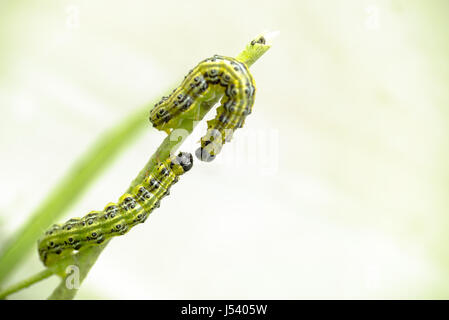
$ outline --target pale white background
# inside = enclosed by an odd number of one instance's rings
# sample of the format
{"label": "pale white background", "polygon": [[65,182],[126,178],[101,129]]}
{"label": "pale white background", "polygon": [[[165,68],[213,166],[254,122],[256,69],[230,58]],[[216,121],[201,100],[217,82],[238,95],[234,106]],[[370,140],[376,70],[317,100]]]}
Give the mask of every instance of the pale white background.
{"label": "pale white background", "polygon": [[[19,227],[78,157],[98,138],[100,134],[177,82],[199,61],[214,54],[236,55],[254,35],[267,30],[281,31],[271,50],[251,68],[258,88],[253,114],[214,163],[197,162],[145,224],[112,241],[89,274],[76,298],[167,299],[261,298],[266,299],[333,298],[448,298],[447,224],[447,116],[449,71],[447,32],[447,1],[379,1],[375,0],[307,1],[64,1],[0,2],[0,162],[0,244]],[[60,222],[117,200],[166,134],[149,126],[94,184]],[[37,299],[47,297],[58,282],[55,277],[11,297]],[[35,251],[10,279],[10,284],[43,269]],[[206,126],[202,124],[181,149],[193,153]]]}

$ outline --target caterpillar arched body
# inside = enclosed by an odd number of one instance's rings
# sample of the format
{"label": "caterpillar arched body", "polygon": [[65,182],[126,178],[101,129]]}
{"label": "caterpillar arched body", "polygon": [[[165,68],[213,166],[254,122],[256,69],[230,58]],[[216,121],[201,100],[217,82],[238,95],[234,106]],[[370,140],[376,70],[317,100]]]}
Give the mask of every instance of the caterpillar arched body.
{"label": "caterpillar arched body", "polygon": [[251,113],[255,97],[255,82],[246,65],[242,62],[233,58],[216,55],[199,63],[185,78],[181,85],[177,88],[167,97],[163,97],[150,112],[150,120],[155,128],[169,132],[178,126],[179,121],[184,117],[192,117],[191,112],[197,108],[201,102],[211,100],[221,96],[220,105],[217,109],[216,117],[208,122],[208,133],[201,138],[201,147],[197,149],[196,156],[203,161],[212,161],[220,151],[223,144],[231,139],[233,132],[244,125],[246,116]]}
{"label": "caterpillar arched body", "polygon": [[168,194],[171,186],[178,181],[180,175],[190,170],[193,164],[193,158],[191,154],[181,152],[176,156],[161,163],[153,169],[143,183],[136,186],[131,193],[126,193],[120,197],[118,203],[110,203],[101,211],[93,211],[82,218],[74,218],[61,225],[56,224],[49,228],[38,241],[38,251],[41,261],[47,266],[76,251],[93,245],[97,245],[112,237],[125,234],[134,226],[145,221],[154,208],[158,208],[163,197]]}

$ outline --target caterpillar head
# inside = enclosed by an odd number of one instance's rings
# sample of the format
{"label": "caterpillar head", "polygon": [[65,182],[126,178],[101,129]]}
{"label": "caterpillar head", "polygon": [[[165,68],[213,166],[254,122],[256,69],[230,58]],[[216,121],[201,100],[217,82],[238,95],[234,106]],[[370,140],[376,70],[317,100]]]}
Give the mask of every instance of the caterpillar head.
{"label": "caterpillar head", "polygon": [[171,168],[176,175],[180,175],[188,171],[192,168],[193,164],[193,156],[189,153],[184,152],[180,152],[177,156],[172,159],[170,164]]}

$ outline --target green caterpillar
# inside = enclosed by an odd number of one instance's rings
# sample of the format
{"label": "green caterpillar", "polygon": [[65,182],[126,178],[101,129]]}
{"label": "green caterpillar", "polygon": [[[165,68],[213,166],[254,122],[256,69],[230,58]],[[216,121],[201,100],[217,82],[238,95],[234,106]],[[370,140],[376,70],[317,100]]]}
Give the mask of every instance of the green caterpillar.
{"label": "green caterpillar", "polygon": [[193,164],[193,158],[191,154],[181,152],[176,156],[161,163],[152,170],[142,184],[137,185],[130,194],[126,193],[120,197],[118,203],[108,203],[103,211],[93,211],[82,218],[74,218],[61,225],[55,224],[47,230],[43,236],[38,240],[38,250],[39,256],[44,265],[48,266],[65,257],[77,251],[93,245],[97,245],[112,237],[122,235],[126,233],[137,224],[145,222],[151,212],[160,206],[160,201],[164,196],[169,194],[170,187],[178,181],[180,175],[190,170]]}
{"label": "green caterpillar", "polygon": [[[192,112],[203,102],[222,97],[217,112],[215,119],[208,121],[208,133],[201,138],[201,147],[196,150],[196,157],[203,161],[212,161],[221,150],[223,144],[231,139],[234,131],[244,125],[246,116],[251,113],[255,97],[255,82],[246,65],[242,62],[233,58],[216,55],[201,62],[193,69],[189,73],[179,87],[174,90],[168,97],[163,97],[150,112],[150,120],[155,128],[170,133],[170,129],[177,128],[182,118],[192,117]],[[262,36],[258,43],[266,43]]]}

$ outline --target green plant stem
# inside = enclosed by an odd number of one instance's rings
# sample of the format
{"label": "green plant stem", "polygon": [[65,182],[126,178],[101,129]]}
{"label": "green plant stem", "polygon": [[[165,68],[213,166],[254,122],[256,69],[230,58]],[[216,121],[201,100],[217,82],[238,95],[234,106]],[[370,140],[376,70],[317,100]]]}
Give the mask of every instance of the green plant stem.
{"label": "green plant stem", "polygon": [[[158,162],[163,161],[174,154],[186,137],[191,134],[194,129],[199,122],[198,120],[189,120],[185,119],[177,128],[176,130],[173,130],[171,134],[166,137],[158,148],[151,157],[144,167],[133,181],[129,187],[126,192],[130,193],[132,189],[143,181],[147,174]],[[203,102],[199,109],[199,113],[198,118],[202,119],[218,100],[217,98],[215,101]]]}
{"label": "green plant stem", "polygon": [[[137,185],[142,182],[146,175],[159,161],[163,161],[176,151],[185,139],[194,129],[198,123],[219,100],[220,96],[213,101],[205,102],[200,106],[198,120],[193,120],[185,119],[176,130],[173,130],[172,134],[167,136],[128,188],[128,192]],[[79,282],[82,283],[91,268],[101,253],[107,245],[109,241],[100,246],[94,246],[81,251],[73,256],[63,260],[52,266],[52,272],[57,274],[62,275],[62,281],[49,297],[49,299],[73,299],[77,293],[77,289],[70,289],[66,284],[66,279],[68,275],[64,273],[65,268],[70,265],[77,265],[80,271],[80,277]],[[246,47],[236,58],[245,63],[249,67],[256,61],[270,48],[270,44],[262,44],[258,43],[253,46],[250,42]],[[145,116],[141,115],[142,119],[147,121],[149,108],[145,109]],[[58,191],[50,199],[57,200]],[[136,119],[136,126],[141,126],[140,121]],[[54,219],[47,223],[47,218],[44,226],[48,226]],[[33,232],[33,239],[37,239],[37,236]],[[90,161],[95,160],[89,155]],[[0,267],[0,281],[2,275]],[[254,39],[260,39],[260,35]],[[1,265],[3,256],[0,260]],[[175,133],[180,135],[173,135]]]}
{"label": "green plant stem", "polygon": [[4,299],[5,298],[9,295],[28,287],[33,284],[40,281],[45,279],[53,275],[53,271],[49,269],[45,269],[40,272],[24,280],[23,280],[16,284],[11,286],[0,292],[0,299]]}
{"label": "green plant stem", "polygon": [[129,141],[137,136],[148,124],[147,120],[148,116],[148,106],[133,114],[125,121],[118,126],[105,133],[86,153],[84,157],[77,161],[68,173],[53,190],[46,199],[31,215],[29,219],[6,244],[0,258],[0,284],[14,270],[17,265],[30,251],[39,237],[46,228],[57,220],[83,193],[88,187],[124,148],[129,145]]}
{"label": "green plant stem", "polygon": [[[86,249],[81,253],[83,254],[78,254],[72,257],[68,258],[68,262],[63,263],[55,267],[64,267],[67,265],[76,265],[79,269],[79,284],[81,284],[94,264],[101,253],[106,247],[110,240],[108,240],[103,244],[99,246],[93,246]],[[73,299],[78,291],[78,288],[69,288],[67,285],[67,276],[64,276],[62,280],[58,286],[54,290],[48,299],[53,300],[69,300]]]}

